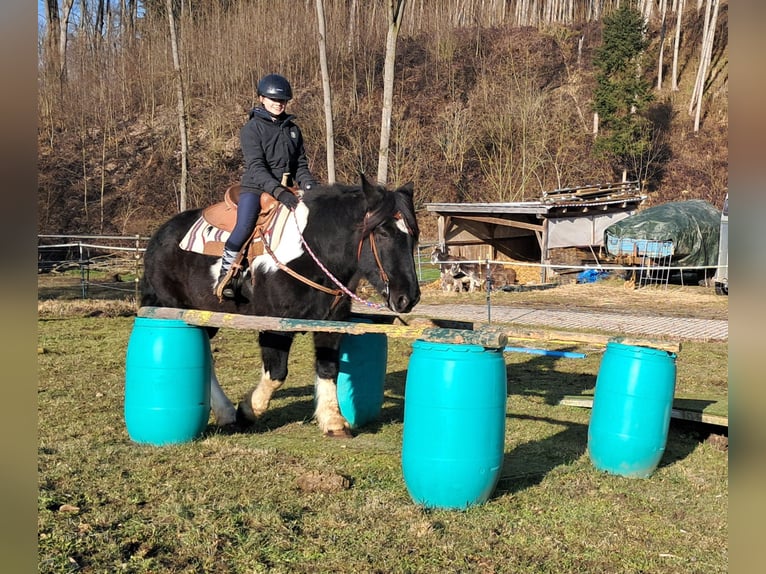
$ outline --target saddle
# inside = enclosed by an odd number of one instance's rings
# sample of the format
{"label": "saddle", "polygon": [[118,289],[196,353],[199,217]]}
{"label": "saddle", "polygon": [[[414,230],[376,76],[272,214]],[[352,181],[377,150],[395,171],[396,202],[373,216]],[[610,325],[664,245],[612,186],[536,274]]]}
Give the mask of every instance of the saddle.
{"label": "saddle", "polygon": [[[204,208],[202,212],[202,217],[206,223],[220,230],[230,233],[235,227],[237,216],[237,207],[240,191],[240,183],[235,183],[227,188],[224,193],[224,200]],[[277,214],[280,202],[268,193],[261,193],[260,198],[260,212],[253,232],[243,247],[242,255],[250,261],[264,253],[263,243],[259,241],[253,241],[254,237],[260,237],[272,223]],[[207,255],[222,256],[225,241],[208,240],[205,244],[204,251]]]}

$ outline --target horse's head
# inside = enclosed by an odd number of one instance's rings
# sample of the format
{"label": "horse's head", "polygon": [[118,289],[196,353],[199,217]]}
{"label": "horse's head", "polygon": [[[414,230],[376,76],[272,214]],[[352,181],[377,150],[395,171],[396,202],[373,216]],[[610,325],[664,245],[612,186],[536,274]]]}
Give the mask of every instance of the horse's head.
{"label": "horse's head", "polygon": [[399,313],[409,312],[420,300],[420,289],[414,259],[414,255],[419,235],[413,200],[413,187],[411,183],[391,191],[381,186],[371,185],[362,174],[362,189],[366,198],[367,206],[358,253],[359,265],[359,272],[386,300],[387,306],[393,311]]}

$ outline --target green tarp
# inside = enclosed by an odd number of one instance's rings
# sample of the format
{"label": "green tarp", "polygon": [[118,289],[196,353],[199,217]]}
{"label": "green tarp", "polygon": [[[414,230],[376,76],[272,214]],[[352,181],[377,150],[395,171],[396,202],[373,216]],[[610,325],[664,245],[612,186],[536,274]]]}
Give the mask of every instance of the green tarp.
{"label": "green tarp", "polygon": [[604,231],[604,244],[609,254],[614,256],[629,254],[635,245],[640,253],[654,249],[657,253],[647,253],[653,257],[665,255],[664,249],[672,250],[672,261],[675,265],[689,267],[717,266],[721,212],[705,200],[689,200],[678,202],[671,202],[648,208],[609,226]]}

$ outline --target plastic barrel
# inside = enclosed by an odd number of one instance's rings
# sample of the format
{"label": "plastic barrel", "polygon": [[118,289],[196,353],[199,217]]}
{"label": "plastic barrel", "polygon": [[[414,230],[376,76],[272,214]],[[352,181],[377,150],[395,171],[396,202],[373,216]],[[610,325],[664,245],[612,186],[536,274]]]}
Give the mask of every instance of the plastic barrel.
{"label": "plastic barrel", "polygon": [[666,446],[675,388],[676,373],[675,354],[653,348],[633,346],[610,342],[607,346],[598,372],[591,416],[588,431],[588,450],[590,459],[596,468],[614,474],[637,478],[649,477],[659,464]]}
{"label": "plastic barrel", "polygon": [[137,317],[135,321],[127,347],[124,415],[129,436],[134,442],[162,445],[187,442],[199,437],[207,426],[210,410],[210,354],[209,339],[205,330],[178,320],[158,319]]}
{"label": "plastic barrel", "polygon": [[[339,370],[337,381],[337,394],[341,413],[353,428],[358,428],[378,419],[382,408],[387,364],[387,335],[380,333],[368,333],[359,335],[343,335],[341,339]],[[359,319],[351,319],[358,322],[372,322]]]}
{"label": "plastic barrel", "polygon": [[485,502],[494,491],[502,468],[504,453],[507,384],[506,370],[502,349],[486,349],[482,346],[433,343],[418,340],[414,342],[406,379],[402,455],[403,476],[409,494],[417,504],[434,508],[462,509]]}

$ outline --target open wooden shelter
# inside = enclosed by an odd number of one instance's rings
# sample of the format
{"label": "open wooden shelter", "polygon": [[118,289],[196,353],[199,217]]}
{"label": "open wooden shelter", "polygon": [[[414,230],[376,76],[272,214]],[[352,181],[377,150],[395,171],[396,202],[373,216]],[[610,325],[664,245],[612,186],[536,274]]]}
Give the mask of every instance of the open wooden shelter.
{"label": "open wooden shelter", "polygon": [[[456,247],[451,252],[469,259],[510,260],[541,263],[541,282],[547,282],[553,273],[552,266],[559,264],[582,264],[588,261],[598,261],[596,252],[603,246],[605,229],[610,225],[635,213],[638,207],[646,198],[637,181],[625,182],[560,189],[543,193],[538,201],[502,203],[428,203],[425,208],[437,216],[438,241],[441,246]],[[576,250],[574,254],[564,254],[572,248]]]}

